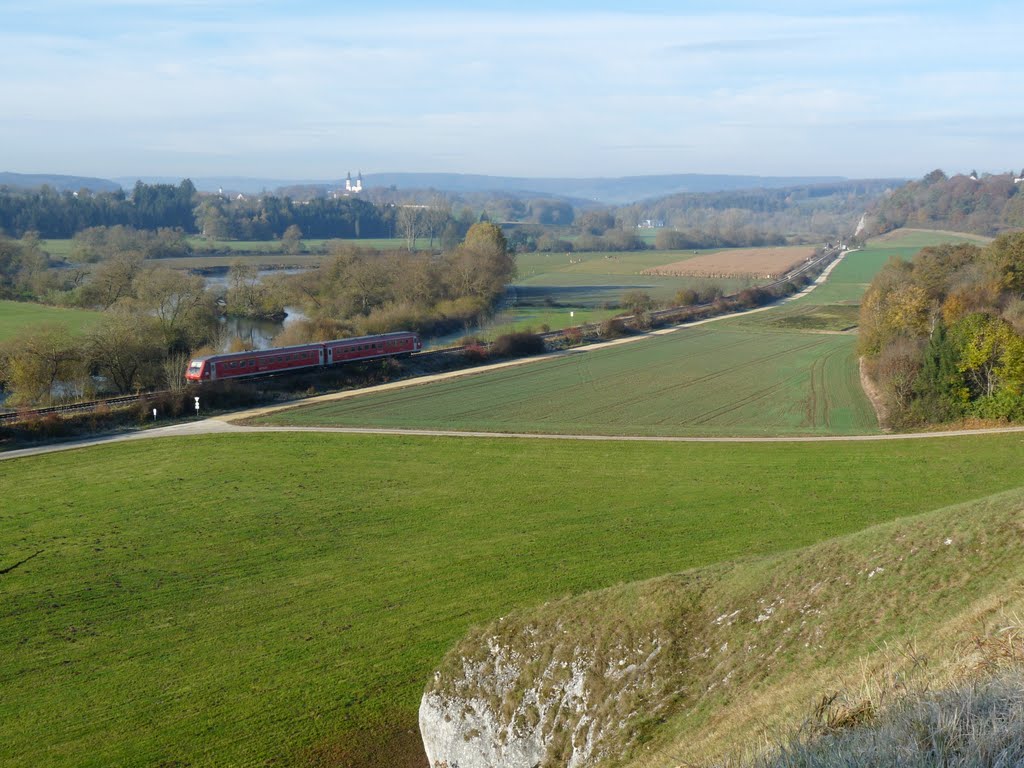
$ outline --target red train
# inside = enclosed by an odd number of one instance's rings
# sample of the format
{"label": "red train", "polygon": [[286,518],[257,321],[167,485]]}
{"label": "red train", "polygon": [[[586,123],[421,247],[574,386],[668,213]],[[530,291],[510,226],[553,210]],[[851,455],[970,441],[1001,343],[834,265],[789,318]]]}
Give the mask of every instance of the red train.
{"label": "red train", "polygon": [[422,344],[417,334],[409,332],[397,332],[379,335],[358,337],[255,351],[211,355],[191,359],[185,375],[186,380],[193,382],[203,382],[270,374],[280,372],[293,371],[377,358],[405,356],[422,349]]}

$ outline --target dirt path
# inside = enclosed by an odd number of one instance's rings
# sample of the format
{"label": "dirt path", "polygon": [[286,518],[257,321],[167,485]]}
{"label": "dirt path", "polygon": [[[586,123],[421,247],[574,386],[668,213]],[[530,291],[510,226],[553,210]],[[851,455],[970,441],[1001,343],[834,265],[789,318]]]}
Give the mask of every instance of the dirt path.
{"label": "dirt path", "polygon": [[875,412],[880,429],[887,432],[890,431],[888,420],[888,412],[881,393],[876,385],[867,372],[865,359],[863,356],[859,358],[859,369],[861,386],[873,408]]}
{"label": "dirt path", "polygon": [[226,434],[243,435],[257,433],[318,433],[465,438],[640,442],[673,443],[795,443],[818,442],[868,442],[890,440],[910,440],[1013,433],[1024,433],[1024,427],[1005,427],[970,430],[952,430],[916,433],[833,436],[725,437],[549,434],[385,428],[243,426],[226,421],[227,416],[148,430],[17,450],[0,453],[0,461],[64,451],[80,448],[138,440],[211,434]]}

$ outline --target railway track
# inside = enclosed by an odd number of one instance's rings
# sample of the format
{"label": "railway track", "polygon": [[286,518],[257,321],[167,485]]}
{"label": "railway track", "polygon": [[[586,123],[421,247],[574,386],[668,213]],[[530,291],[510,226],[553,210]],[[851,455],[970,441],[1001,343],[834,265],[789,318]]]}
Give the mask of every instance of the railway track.
{"label": "railway track", "polygon": [[[32,419],[52,414],[67,414],[93,411],[104,407],[109,408],[127,405],[170,394],[170,389],[150,392],[33,409],[25,409],[0,413],[0,424]],[[821,265],[825,265],[842,253],[838,247],[824,250],[821,256],[805,264],[774,281],[758,287],[771,290]],[[711,302],[687,307],[679,307],[650,311],[650,319],[661,320],[671,318],[679,322],[698,315],[710,307]],[[415,359],[421,360],[461,353],[468,348],[464,345],[433,350],[425,350],[414,354]],[[564,338],[568,331],[593,332],[599,327],[595,323],[539,334],[546,342]],[[258,381],[272,376],[250,377],[247,381]],[[618,319],[627,322],[636,318],[632,314]],[[479,346],[488,347],[489,342],[484,342]]]}
{"label": "railway track", "polygon": [[25,409],[3,413],[0,413],[0,423],[11,422],[53,414],[63,414],[92,411],[102,407],[115,407],[135,403],[150,397],[167,394],[168,390],[134,395],[127,395],[75,403],[58,405],[33,409]]}

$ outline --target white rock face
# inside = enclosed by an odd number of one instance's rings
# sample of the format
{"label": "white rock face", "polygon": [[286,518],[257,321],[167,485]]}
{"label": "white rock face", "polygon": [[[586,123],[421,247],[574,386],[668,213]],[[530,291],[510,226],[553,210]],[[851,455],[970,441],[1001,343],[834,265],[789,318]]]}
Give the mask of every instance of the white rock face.
{"label": "white rock face", "polygon": [[594,764],[609,756],[608,748],[613,742],[612,754],[630,744],[633,724],[637,714],[629,695],[641,691],[655,695],[649,705],[656,710],[664,692],[656,681],[655,668],[662,651],[657,638],[651,636],[630,649],[618,647],[616,655],[595,654],[595,649],[561,645],[557,640],[535,638],[531,628],[525,628],[514,648],[490,638],[468,656],[460,656],[458,669],[444,677],[439,673],[422,698],[419,713],[420,732],[431,768],[537,768],[540,764],[580,768]]}
{"label": "white rock face", "polygon": [[534,730],[519,735],[509,734],[509,727],[502,727],[485,702],[473,700],[445,699],[435,692],[423,695],[419,711],[419,725],[429,763],[432,768],[496,768],[500,766],[510,768],[534,768],[544,759],[545,751],[541,735]]}

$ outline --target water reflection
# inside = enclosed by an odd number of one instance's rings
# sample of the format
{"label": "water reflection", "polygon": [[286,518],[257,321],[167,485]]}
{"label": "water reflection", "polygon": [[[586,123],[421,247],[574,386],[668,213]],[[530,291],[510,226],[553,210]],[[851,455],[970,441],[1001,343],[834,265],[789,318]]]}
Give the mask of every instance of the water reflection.
{"label": "water reflection", "polygon": [[225,329],[225,339],[222,346],[222,351],[227,351],[233,340],[237,337],[247,344],[258,350],[267,349],[273,347],[273,338],[290,325],[306,318],[299,308],[292,307],[285,307],[286,317],[282,322],[244,317],[225,317],[219,318]]}

